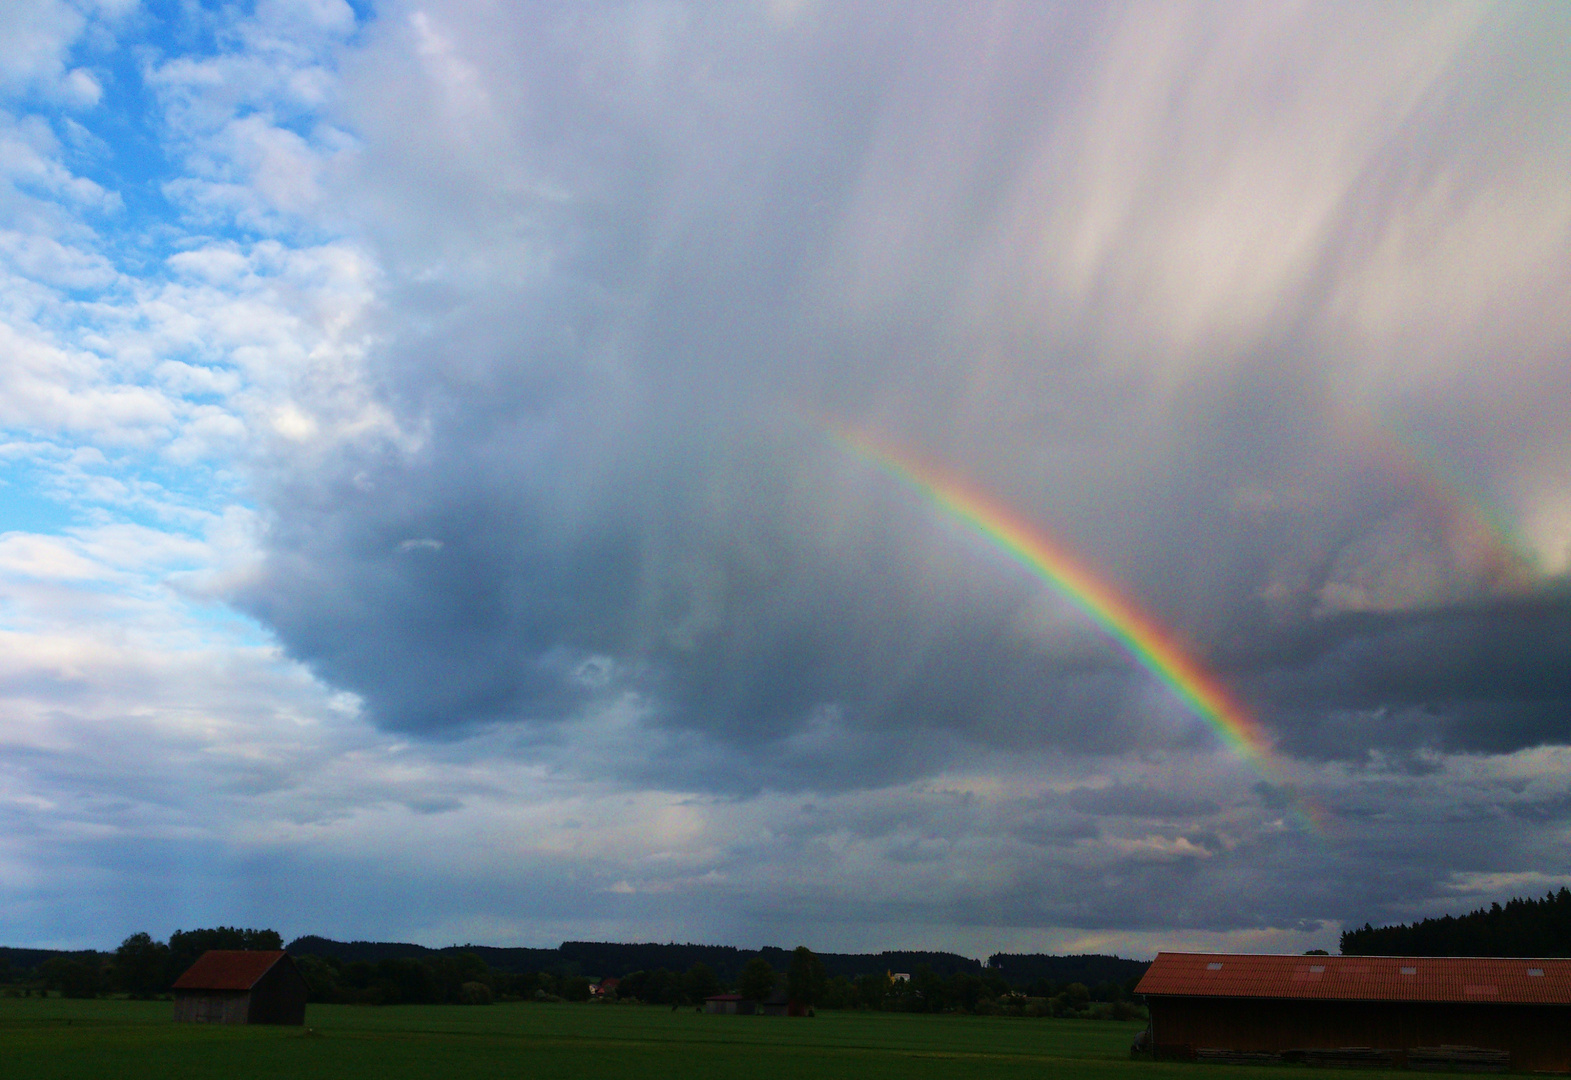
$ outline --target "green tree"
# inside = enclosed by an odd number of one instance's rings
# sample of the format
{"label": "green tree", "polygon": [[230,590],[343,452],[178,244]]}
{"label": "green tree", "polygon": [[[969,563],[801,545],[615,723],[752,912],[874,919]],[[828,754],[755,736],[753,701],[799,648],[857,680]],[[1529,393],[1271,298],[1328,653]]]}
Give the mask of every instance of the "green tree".
{"label": "green tree", "polygon": [[943,979],[932,968],[928,963],[918,964],[912,975],[909,988],[916,998],[917,1002],[909,1002],[907,1007],[913,1011],[939,1012],[943,1011],[947,1003],[946,987]]}
{"label": "green tree", "polygon": [[81,956],[55,956],[44,962],[39,969],[45,988],[59,991],[65,998],[94,998],[103,990],[103,965],[95,954],[85,954]]}
{"label": "green tree", "polygon": [[167,973],[169,956],[168,946],[154,940],[145,932],[138,932],[127,937],[117,949],[114,962],[114,976],[119,986],[133,998],[148,998],[168,987]]}
{"label": "green tree", "polygon": [[381,960],[375,964],[372,991],[373,1001],[383,1004],[428,1004],[442,1001],[440,985],[431,967],[412,957],[400,957]]}
{"label": "green tree", "polygon": [[869,1009],[881,1009],[885,1007],[886,999],[890,996],[892,989],[892,981],[887,972],[865,973],[857,978],[855,983],[857,1003],[862,1007]]}
{"label": "green tree", "polygon": [[794,951],[787,975],[787,996],[790,1001],[808,1007],[822,1002],[827,976],[823,963],[805,946],[797,946]]}
{"label": "green tree", "polygon": [[476,953],[465,951],[454,953],[440,953],[423,959],[432,972],[436,985],[436,1000],[448,1002],[460,1002],[463,998],[463,985],[472,982],[491,984],[491,974],[485,962]]}
{"label": "green tree", "polygon": [[[360,992],[368,991],[375,976],[375,968],[366,960],[356,960],[343,965],[340,970],[340,981],[345,985],[355,991]],[[366,1000],[363,993],[355,995],[354,1000]]]}
{"label": "green tree", "polygon": [[293,959],[307,985],[309,1001],[315,1003],[332,1003],[344,1001],[347,997],[340,983],[338,967],[329,959],[313,955],[302,955]]}
{"label": "green tree", "polygon": [[745,999],[760,1001],[767,999],[773,992],[778,975],[768,962],[759,957],[754,957],[744,966],[738,981],[738,993]]}
{"label": "green tree", "polygon": [[641,970],[630,973],[620,979],[616,992],[618,998],[635,999],[646,1004],[677,1004],[686,999],[685,978],[663,967],[651,971]]}
{"label": "green tree", "polygon": [[947,995],[950,1001],[969,1013],[975,1011],[979,1002],[987,995],[987,985],[980,976],[966,972],[956,972],[951,977]]}
{"label": "green tree", "polygon": [[274,930],[228,927],[219,927],[174,932],[169,939],[169,981],[172,982],[188,969],[202,954],[210,950],[278,951],[283,949],[282,937]]}
{"label": "green tree", "polygon": [[841,974],[826,981],[822,1002],[823,1006],[831,1009],[842,1010],[853,1008],[857,1003],[857,990],[850,980]]}
{"label": "green tree", "polygon": [[720,983],[718,978],[709,966],[700,961],[694,963],[682,977],[683,992],[690,1001],[700,1003],[709,997],[720,993]]}

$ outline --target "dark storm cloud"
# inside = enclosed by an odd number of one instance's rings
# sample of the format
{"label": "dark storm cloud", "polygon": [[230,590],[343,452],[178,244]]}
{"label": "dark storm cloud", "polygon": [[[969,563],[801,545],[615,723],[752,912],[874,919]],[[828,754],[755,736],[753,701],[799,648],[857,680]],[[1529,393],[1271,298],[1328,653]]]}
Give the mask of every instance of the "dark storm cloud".
{"label": "dark storm cloud", "polygon": [[[635,692],[671,723],[699,726],[728,741],[773,745],[772,754],[811,759],[814,750],[778,745],[816,725],[842,750],[888,726],[972,733],[994,739],[1057,737],[1114,750],[1132,729],[1106,702],[1126,692],[1127,662],[1093,639],[1063,656],[1048,655],[1029,635],[1035,586],[1009,574],[990,575],[987,553],[955,572],[941,558],[917,558],[874,534],[828,539],[843,532],[768,459],[737,465],[739,490],[703,506],[682,481],[694,468],[684,460],[668,473],[635,461],[601,493],[521,490],[490,447],[437,428],[432,444],[449,444],[464,461],[389,476],[356,468],[360,482],[292,494],[294,517],[274,532],[271,574],[251,594],[251,606],[327,676],[361,691],[383,724],[431,734],[479,721],[519,719],[556,723],[593,704]],[[914,535],[930,525],[903,492],[867,482],[862,491],[888,521]],[[821,447],[807,452],[831,478],[837,467]],[[1076,734],[1087,709],[1104,714],[1106,723]],[[565,447],[552,469],[572,473],[572,450]],[[958,532],[946,538],[963,549],[973,542]],[[800,441],[780,452],[804,456]]]}
{"label": "dark storm cloud", "polygon": [[[1334,33],[1309,45],[1295,74],[1255,71],[1252,50],[1293,55],[1305,28],[1271,21],[1143,22],[1127,12],[997,7],[978,20],[936,7],[889,15],[848,5],[736,16],[695,8],[476,10],[391,10],[350,65],[345,111],[366,145],[344,188],[390,276],[375,378],[402,440],[349,439],[328,456],[281,457],[263,491],[271,516],[266,563],[240,599],[318,673],[363,697],[379,725],[434,736],[510,721],[542,731],[618,705],[674,736],[642,763],[716,789],[877,782],[938,768],[957,745],[1060,746],[1088,754],[1193,742],[1198,732],[1134,665],[987,545],[827,439],[815,416],[847,417],[920,449],[1057,530],[1162,616],[1252,698],[1286,749],[1324,755],[1382,745],[1507,749],[1558,738],[1570,648],[1558,599],[1413,614],[1433,596],[1487,595],[1491,583],[1442,543],[1377,543],[1426,515],[1403,478],[1372,473],[1339,427],[1347,372],[1337,337],[1365,295],[1385,297],[1382,229],[1423,201],[1473,117],[1435,73],[1482,63],[1468,14],[1369,24],[1372,38],[1419,44],[1396,69]],[[1344,714],[1384,710],[1420,719],[1339,731]],[[1356,109],[1343,103],[1342,59],[1368,89]],[[1515,150],[1497,148],[1468,174],[1497,178]],[[1422,597],[1402,570],[1421,556],[1435,565]],[[749,763],[715,767],[716,744]]]}
{"label": "dark storm cloud", "polygon": [[1259,682],[1261,700],[1287,703],[1298,714],[1285,725],[1287,750],[1314,755],[1359,758],[1372,748],[1401,751],[1421,746],[1441,751],[1509,752],[1521,747],[1571,742],[1571,597],[1562,589],[1432,611],[1345,615],[1314,622],[1273,642],[1276,654],[1250,658],[1265,671]]}

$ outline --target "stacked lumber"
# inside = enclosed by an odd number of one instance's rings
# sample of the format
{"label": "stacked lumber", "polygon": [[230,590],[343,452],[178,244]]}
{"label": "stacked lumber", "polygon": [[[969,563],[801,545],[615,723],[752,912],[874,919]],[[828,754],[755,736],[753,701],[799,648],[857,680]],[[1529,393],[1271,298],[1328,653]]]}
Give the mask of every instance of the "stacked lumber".
{"label": "stacked lumber", "polygon": [[1398,1059],[1398,1052],[1391,1050],[1355,1046],[1304,1050],[1302,1059],[1305,1063],[1321,1067],[1344,1068],[1389,1068],[1394,1066]]}
{"label": "stacked lumber", "polygon": [[1281,1063],[1282,1055],[1269,1052],[1253,1052],[1216,1048],[1196,1048],[1195,1053],[1195,1061],[1219,1064],[1241,1064],[1252,1065]]}
{"label": "stacked lumber", "polygon": [[1510,1068],[1510,1055],[1508,1051],[1461,1045],[1443,1045],[1434,1047],[1413,1047],[1406,1053],[1409,1068],[1432,1071],[1473,1071],[1504,1072]]}
{"label": "stacked lumber", "polygon": [[1471,1046],[1445,1045],[1433,1047],[1416,1047],[1405,1051],[1365,1047],[1315,1048],[1291,1049],[1280,1053],[1213,1048],[1196,1048],[1193,1055],[1196,1061],[1215,1064],[1266,1065],[1287,1062],[1330,1068],[1386,1069],[1400,1067],[1404,1060],[1408,1068],[1417,1070],[1503,1072],[1510,1068],[1510,1052]]}

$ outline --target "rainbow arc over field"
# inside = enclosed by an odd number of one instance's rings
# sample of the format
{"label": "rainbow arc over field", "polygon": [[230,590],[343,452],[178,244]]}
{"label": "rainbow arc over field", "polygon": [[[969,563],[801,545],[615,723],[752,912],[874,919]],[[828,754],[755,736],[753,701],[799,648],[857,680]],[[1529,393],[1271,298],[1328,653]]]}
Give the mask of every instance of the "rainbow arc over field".
{"label": "rainbow arc over field", "polygon": [[1315,833],[1325,833],[1325,813],[1297,790],[1276,758],[1264,730],[1214,675],[1185,651],[1174,634],[1133,600],[1123,594],[1049,533],[962,478],[921,460],[863,431],[843,425],[828,426],[834,441],[921,494],[925,499],[990,541],[992,545],[1071,602],[1217,732],[1224,744],[1263,775],[1294,793],[1296,809]]}

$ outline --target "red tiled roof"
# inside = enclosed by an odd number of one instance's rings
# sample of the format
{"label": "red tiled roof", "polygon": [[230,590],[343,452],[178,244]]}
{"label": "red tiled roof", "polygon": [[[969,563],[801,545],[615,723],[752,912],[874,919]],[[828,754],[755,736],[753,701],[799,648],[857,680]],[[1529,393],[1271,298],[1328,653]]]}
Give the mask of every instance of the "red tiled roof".
{"label": "red tiled roof", "polygon": [[1571,1004],[1571,959],[1439,957],[1397,957],[1160,953],[1137,986],[1136,993],[1153,995],[1389,1001]]}
{"label": "red tiled roof", "polygon": [[173,985],[173,989],[204,990],[249,990],[276,964],[287,955],[284,951],[256,951],[210,950],[202,955]]}

